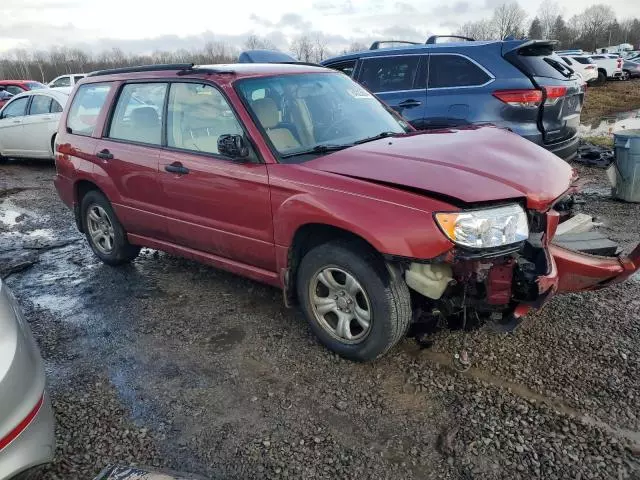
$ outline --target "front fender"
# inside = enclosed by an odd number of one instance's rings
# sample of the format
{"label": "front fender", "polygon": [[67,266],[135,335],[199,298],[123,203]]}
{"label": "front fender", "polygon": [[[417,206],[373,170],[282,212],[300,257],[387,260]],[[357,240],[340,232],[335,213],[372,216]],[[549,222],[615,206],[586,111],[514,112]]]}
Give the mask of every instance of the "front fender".
{"label": "front fender", "polygon": [[324,224],[342,229],[361,237],[381,253],[401,257],[421,259],[428,259],[436,257],[450,250],[453,245],[441,232],[435,224],[432,213],[403,205],[354,194],[326,190],[322,192],[301,192],[290,196],[273,207],[275,244],[280,246],[289,247],[298,229],[309,224]]}

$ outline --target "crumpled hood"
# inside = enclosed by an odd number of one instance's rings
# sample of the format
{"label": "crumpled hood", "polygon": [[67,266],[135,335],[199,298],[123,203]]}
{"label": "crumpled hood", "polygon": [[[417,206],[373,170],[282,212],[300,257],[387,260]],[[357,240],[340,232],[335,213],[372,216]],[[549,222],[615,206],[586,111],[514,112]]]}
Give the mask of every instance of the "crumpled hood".
{"label": "crumpled hood", "polygon": [[526,197],[528,209],[544,210],[569,188],[573,176],[571,167],[557,156],[511,132],[493,127],[467,127],[459,129],[431,131],[394,138],[388,138],[363,144],[320,157],[303,165],[310,168],[363,179],[409,187],[455,198],[467,203],[472,203]]}

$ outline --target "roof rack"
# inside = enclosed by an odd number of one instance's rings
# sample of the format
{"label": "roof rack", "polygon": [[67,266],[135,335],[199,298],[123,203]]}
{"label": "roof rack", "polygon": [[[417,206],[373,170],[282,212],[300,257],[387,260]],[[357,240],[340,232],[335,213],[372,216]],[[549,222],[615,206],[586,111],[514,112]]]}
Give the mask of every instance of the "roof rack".
{"label": "roof rack", "polygon": [[372,50],[376,50],[380,48],[381,48],[381,44],[390,43],[396,43],[412,45],[418,45],[421,43],[411,41],[391,40],[383,40],[379,41],[374,41],[371,45],[369,49]]}
{"label": "roof rack", "polygon": [[455,35],[433,35],[429,37],[425,43],[428,44],[435,44],[437,43],[437,39],[442,38],[451,38],[460,39],[466,41],[475,41],[475,39],[470,37],[461,36]]}
{"label": "roof rack", "polygon": [[171,70],[176,70],[178,75],[185,75],[193,72],[215,74],[229,74],[236,73],[232,70],[228,69],[218,69],[210,67],[198,67],[191,63],[186,63],[182,64],[162,64],[146,65],[108,69],[93,72],[88,74],[87,77],[91,77],[129,73],[148,72]]}

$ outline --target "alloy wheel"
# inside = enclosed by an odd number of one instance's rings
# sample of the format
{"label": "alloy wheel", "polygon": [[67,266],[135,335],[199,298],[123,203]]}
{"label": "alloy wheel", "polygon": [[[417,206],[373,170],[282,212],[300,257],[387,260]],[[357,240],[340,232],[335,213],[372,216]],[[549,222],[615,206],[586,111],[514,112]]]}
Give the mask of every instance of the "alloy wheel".
{"label": "alloy wheel", "polygon": [[108,255],[112,253],[114,248],[115,236],[113,224],[106,211],[100,205],[92,204],[87,210],[87,214],[86,223],[89,235],[94,246],[98,250],[103,254]]}

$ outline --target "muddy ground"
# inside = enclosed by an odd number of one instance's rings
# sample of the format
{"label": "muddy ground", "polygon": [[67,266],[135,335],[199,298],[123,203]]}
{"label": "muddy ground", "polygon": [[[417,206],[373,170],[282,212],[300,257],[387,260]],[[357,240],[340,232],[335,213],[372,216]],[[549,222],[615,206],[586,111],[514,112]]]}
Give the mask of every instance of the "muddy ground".
{"label": "muddy ground", "polygon": [[[109,462],[167,467],[216,479],[272,478],[471,479],[601,479],[640,478],[640,279],[636,278],[603,292],[556,297],[540,312],[530,315],[516,334],[503,336],[482,330],[466,338],[475,366],[463,375],[450,369],[450,355],[463,341],[460,332],[441,332],[432,349],[422,349],[409,338],[379,361],[362,365],[341,360],[320,346],[299,314],[283,308],[279,290],[149,249],[127,268],[112,268],[99,263],[74,227],[72,215],[58,199],[51,181],[55,170],[50,163],[13,161],[0,167],[0,266],[21,304],[41,348],[56,412],[58,445],[55,463],[43,474],[45,479],[88,480]],[[605,230],[627,250],[640,238],[640,205],[623,204],[609,198],[604,171],[581,168],[582,176],[591,180],[582,210],[597,215]]]}

